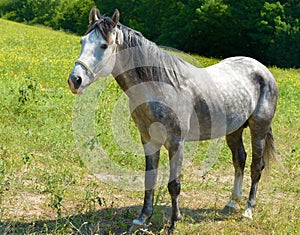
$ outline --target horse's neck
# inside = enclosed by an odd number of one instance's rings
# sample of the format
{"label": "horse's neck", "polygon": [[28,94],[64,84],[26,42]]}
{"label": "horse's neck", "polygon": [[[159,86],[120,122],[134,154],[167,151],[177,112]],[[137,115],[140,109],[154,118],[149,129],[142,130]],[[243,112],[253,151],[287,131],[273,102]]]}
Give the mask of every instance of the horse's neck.
{"label": "horse's neck", "polygon": [[124,45],[129,45],[127,46],[119,46],[116,58],[115,67],[112,73],[118,83],[123,90],[126,91],[131,87],[146,81],[150,81],[168,83],[174,86],[179,85],[181,79],[187,79],[194,67],[188,63],[183,61],[176,57],[166,53],[166,52],[156,46],[156,44],[139,35],[130,35],[128,34],[132,41],[126,42],[126,40]]}
{"label": "horse's neck", "polygon": [[[156,63],[154,60],[155,56],[152,53],[151,49],[158,46],[153,43],[145,38],[141,38],[137,45],[134,44],[128,47],[120,46],[117,52],[116,60],[114,69],[112,72],[112,74],[122,89],[126,91],[130,88],[143,82],[151,79],[150,74],[145,73],[148,77],[143,76],[143,71],[145,67],[149,70],[150,67],[156,67]],[[136,39],[137,42],[140,39]]]}
{"label": "horse's neck", "polygon": [[115,79],[119,85],[125,92],[136,85],[140,84],[141,82],[141,80],[137,75],[134,70],[129,70],[131,71],[126,71],[116,76],[115,77],[114,75]]}
{"label": "horse's neck", "polygon": [[146,66],[142,67],[142,62],[136,65],[130,66],[124,65],[118,66],[122,68],[122,70],[118,70],[118,72],[113,71],[113,76],[119,85],[125,92],[129,89],[133,87],[142,83],[149,82],[153,82],[164,83],[172,86],[175,88],[181,86],[184,79],[185,80],[194,77],[194,73],[197,68],[193,66],[188,63],[180,63],[180,66],[172,68],[167,67],[163,67],[163,65],[154,66]]}

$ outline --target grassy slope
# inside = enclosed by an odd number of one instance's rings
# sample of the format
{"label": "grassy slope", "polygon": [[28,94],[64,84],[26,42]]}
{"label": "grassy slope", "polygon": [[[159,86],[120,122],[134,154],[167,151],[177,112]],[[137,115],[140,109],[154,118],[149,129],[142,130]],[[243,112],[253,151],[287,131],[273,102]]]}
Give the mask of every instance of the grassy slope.
{"label": "grassy slope", "polygon": [[[6,21],[0,19],[0,198],[0,234],[18,233],[22,234],[27,233],[66,234],[77,233],[87,234],[111,232],[117,234],[124,232],[139,211],[142,204],[143,193],[118,189],[100,182],[88,173],[76,149],[72,131],[73,109],[76,105],[77,99],[70,92],[66,82],[67,77],[80,50],[79,37],[39,27],[31,27]],[[275,163],[270,177],[260,185],[258,196],[258,204],[253,221],[241,220],[239,214],[222,218],[217,211],[223,207],[231,191],[233,174],[229,151],[226,147],[222,148],[219,158],[212,170],[202,180],[197,173],[209,142],[201,143],[196,150],[198,157],[191,160],[193,165],[185,165],[181,205],[184,216],[183,221],[176,226],[179,234],[296,234],[300,232],[300,126],[299,122],[300,106],[300,70],[285,70],[271,68],[279,86],[279,97],[278,108],[273,126],[277,146],[282,165]],[[100,134],[98,140],[109,154],[112,160],[125,167],[143,169],[144,162],[142,157],[138,158],[118,146],[110,129],[111,111],[122,93],[115,82],[110,82],[98,101],[96,133]],[[166,187],[162,187],[157,192],[155,213],[151,220],[150,230],[154,233],[164,233],[164,224],[169,220],[170,202]],[[243,209],[249,189],[249,160],[245,182],[244,198],[241,204]],[[216,61],[195,56],[197,63],[208,65]],[[130,123],[132,135],[137,137],[137,133]],[[163,161],[167,157],[163,153]],[[246,140],[250,139],[247,132]]]}

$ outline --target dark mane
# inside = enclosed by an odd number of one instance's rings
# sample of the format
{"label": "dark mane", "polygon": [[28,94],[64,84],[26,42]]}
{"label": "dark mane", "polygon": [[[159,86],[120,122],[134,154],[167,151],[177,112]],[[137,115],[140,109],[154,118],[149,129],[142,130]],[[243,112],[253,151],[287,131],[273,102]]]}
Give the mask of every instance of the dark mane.
{"label": "dark mane", "polygon": [[147,39],[139,32],[130,28],[119,23],[118,26],[123,34],[123,41],[122,50],[127,49],[134,48],[136,53],[135,54],[135,59],[138,63],[138,65],[142,64],[145,66],[137,66],[135,69],[138,75],[142,81],[153,81],[166,82],[174,86],[180,85],[178,80],[185,79],[185,70],[186,66],[191,66],[190,64],[178,57],[169,53],[158,46],[153,42]]}

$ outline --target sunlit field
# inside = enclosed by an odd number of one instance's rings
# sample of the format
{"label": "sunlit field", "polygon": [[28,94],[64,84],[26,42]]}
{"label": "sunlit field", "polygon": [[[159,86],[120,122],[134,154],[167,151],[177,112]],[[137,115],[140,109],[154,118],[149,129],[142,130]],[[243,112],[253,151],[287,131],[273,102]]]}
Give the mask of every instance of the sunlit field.
{"label": "sunlit field", "polygon": [[[126,234],[131,225],[131,221],[139,214],[143,201],[143,192],[122,187],[117,183],[103,182],[96,177],[83,159],[82,146],[94,154],[100,145],[108,160],[118,168],[130,171],[142,171],[144,167],[144,159],[140,151],[141,146],[137,130],[129,118],[127,103],[122,91],[111,77],[103,78],[90,87],[88,92],[97,100],[89,100],[93,105],[91,136],[81,145],[76,131],[81,127],[77,125],[78,104],[86,98],[74,96],[70,91],[67,82],[68,76],[80,52],[80,37],[41,27],[34,27],[0,20],[0,219],[0,234]],[[218,211],[222,209],[230,195],[233,183],[233,169],[230,152],[222,139],[217,160],[204,176],[199,176],[199,172],[203,167],[210,142],[187,144],[182,184],[181,203],[183,221],[176,224],[175,234],[300,234],[300,71],[296,69],[288,69],[270,68],[279,85],[279,97],[277,109],[272,128],[275,137],[278,159],[273,161],[270,174],[262,178],[258,191],[258,199],[253,220],[242,219],[241,215],[247,200],[250,184],[249,168],[251,160],[251,152],[248,129],[245,134],[245,144],[248,156],[243,195],[239,212],[229,216],[220,215]],[[166,184],[156,189],[155,211],[146,228],[135,232],[139,234],[166,234],[171,212],[171,203]],[[116,107],[124,108],[120,116],[120,125],[124,122],[136,146],[135,153],[128,144],[128,149],[115,137],[113,120],[118,117]],[[199,66],[208,66],[219,60],[175,52],[180,56]],[[166,151],[162,153],[161,170],[167,170],[167,160]]]}

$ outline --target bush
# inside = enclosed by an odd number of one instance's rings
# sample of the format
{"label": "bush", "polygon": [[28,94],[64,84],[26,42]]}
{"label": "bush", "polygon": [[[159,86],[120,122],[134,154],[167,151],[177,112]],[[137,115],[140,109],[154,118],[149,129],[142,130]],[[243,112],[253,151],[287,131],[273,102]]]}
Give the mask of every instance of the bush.
{"label": "bush", "polygon": [[91,9],[94,5],[94,2],[91,0],[76,0],[72,1],[64,0],[65,1],[61,1],[60,5],[57,7],[56,14],[53,19],[51,23],[51,26],[55,29],[62,29],[81,35],[86,31],[89,23],[88,20],[89,13]]}

